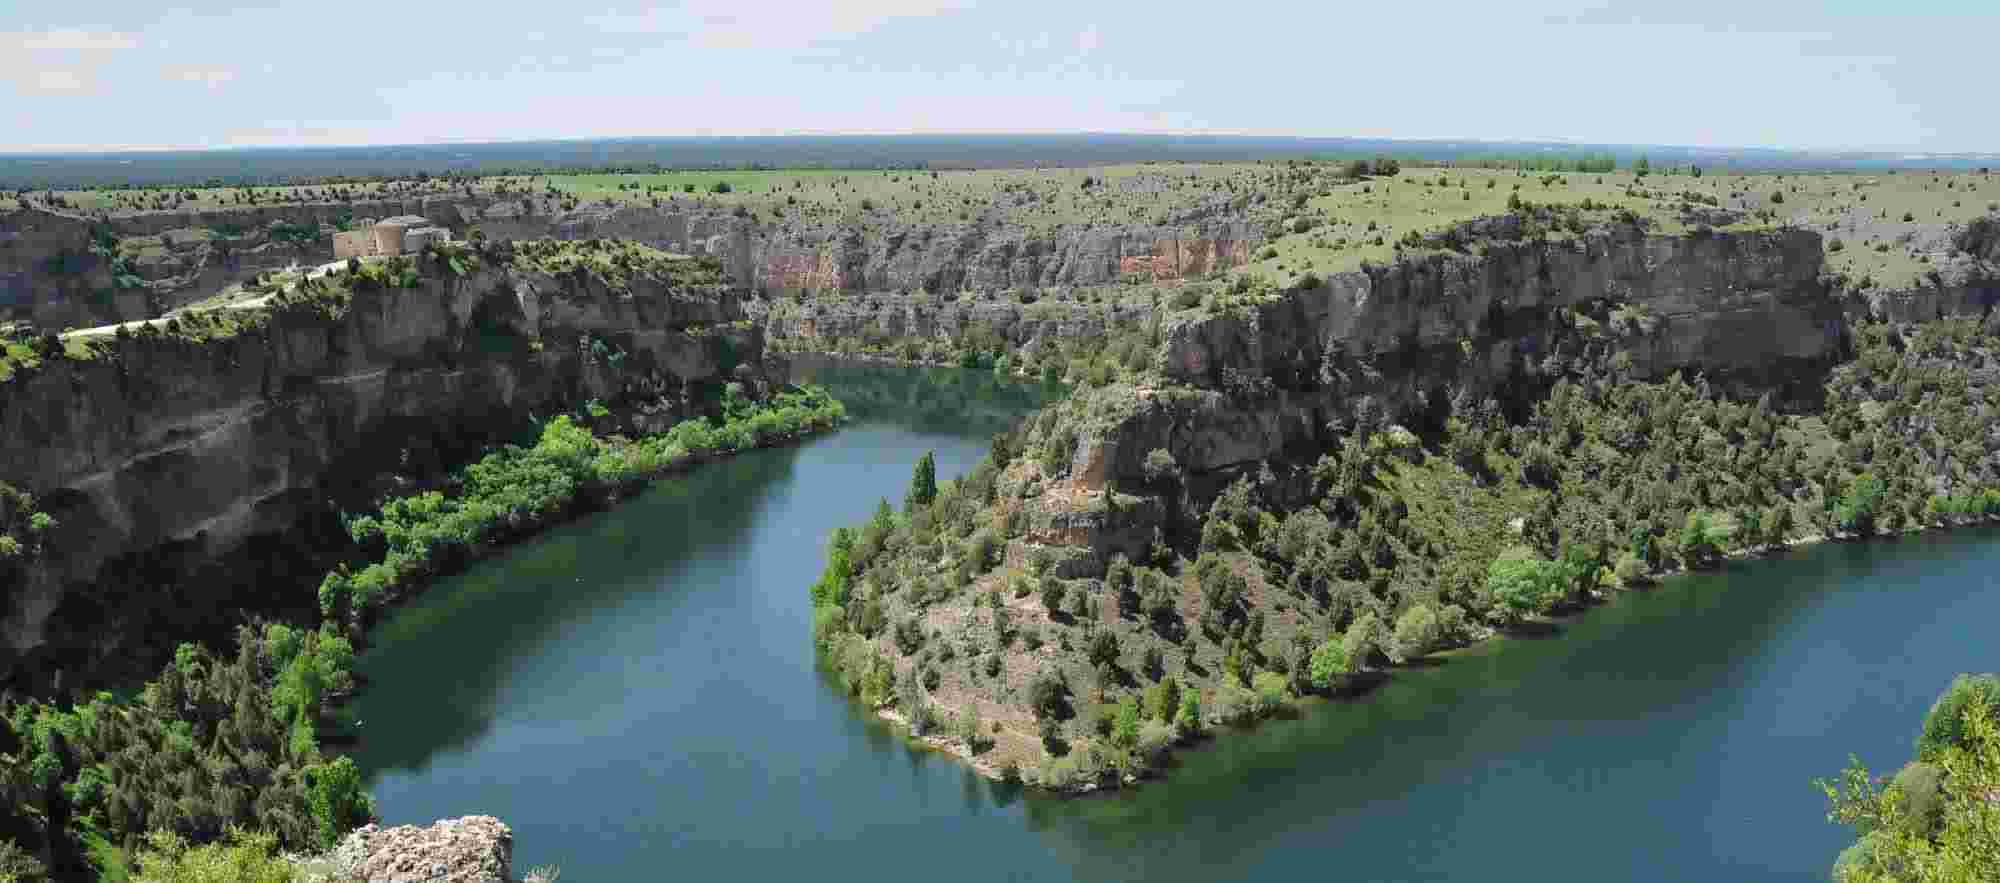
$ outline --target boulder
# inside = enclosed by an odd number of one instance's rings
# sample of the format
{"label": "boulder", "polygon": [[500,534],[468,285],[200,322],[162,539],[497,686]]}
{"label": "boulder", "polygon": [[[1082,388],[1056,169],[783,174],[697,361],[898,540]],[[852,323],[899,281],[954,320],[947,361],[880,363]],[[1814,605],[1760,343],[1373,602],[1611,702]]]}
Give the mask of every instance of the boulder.
{"label": "boulder", "polygon": [[328,855],[302,865],[302,876],[330,883],[352,881],[371,883],[512,883],[512,830],[497,818],[482,815],[443,820],[427,826],[406,825],[386,828],[371,823],[352,832]]}

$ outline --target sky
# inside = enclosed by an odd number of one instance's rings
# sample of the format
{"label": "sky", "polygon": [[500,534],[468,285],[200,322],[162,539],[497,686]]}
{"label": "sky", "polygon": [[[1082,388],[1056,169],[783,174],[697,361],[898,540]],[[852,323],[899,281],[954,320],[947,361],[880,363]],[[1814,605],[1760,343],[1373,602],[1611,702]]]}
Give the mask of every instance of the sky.
{"label": "sky", "polygon": [[2000,28],[2000,4],[1991,0],[1679,0],[1668,2],[1425,0],[1421,2],[1189,3],[1028,0],[691,0],[675,5],[604,5],[596,0],[443,2],[197,3],[177,8],[135,0],[10,0],[0,4],[0,151],[408,143],[650,135],[953,132],[1180,132],[1967,152],[2000,150],[2000,123],[1984,61]]}

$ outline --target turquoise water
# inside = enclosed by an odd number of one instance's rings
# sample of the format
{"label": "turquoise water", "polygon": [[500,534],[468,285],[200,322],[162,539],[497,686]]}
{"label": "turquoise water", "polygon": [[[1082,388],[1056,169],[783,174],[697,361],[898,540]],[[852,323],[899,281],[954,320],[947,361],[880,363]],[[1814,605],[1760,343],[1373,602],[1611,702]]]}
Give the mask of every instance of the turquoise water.
{"label": "turquoise water", "polygon": [[563,527],[437,586],[380,626],[361,666],[371,683],[351,710],[364,736],[357,753],[388,823],[410,823],[472,813],[496,814],[515,828],[516,870],[556,863],[567,881],[678,879],[1073,880],[1450,880],[1819,881],[1844,842],[1810,779],[1838,772],[1852,751],[1880,770],[1905,761],[1920,715],[1953,673],[2000,668],[1992,624],[2000,621],[2000,533],[1983,529],[1872,544],[1819,546],[1630,594],[1564,624],[1557,638],[1492,642],[1397,676],[1374,694],[1217,740],[1186,756],[1166,781],[1112,797],[1059,801],[981,781],[949,759],[915,750],[857,711],[813,668],[805,590],[818,571],[827,531],[866,518],[878,496],[899,494],[918,455],[935,449],[942,476],[968,469],[1008,416],[1032,409],[1036,395],[968,372],[821,366],[810,372],[848,400],[858,418],[846,429],[796,447],[752,453],[669,480],[618,509]]}

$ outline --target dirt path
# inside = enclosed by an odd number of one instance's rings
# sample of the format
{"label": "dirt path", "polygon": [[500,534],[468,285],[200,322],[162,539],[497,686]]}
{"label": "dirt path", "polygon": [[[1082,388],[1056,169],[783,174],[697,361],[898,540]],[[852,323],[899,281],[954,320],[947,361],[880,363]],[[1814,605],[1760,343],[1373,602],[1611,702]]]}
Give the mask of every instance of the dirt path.
{"label": "dirt path", "polygon": [[[171,319],[191,311],[216,309],[237,310],[259,309],[267,305],[276,295],[272,293],[239,300],[226,300],[220,303],[213,303],[214,298],[171,311],[157,318],[133,321],[70,331],[62,335],[63,339],[84,339],[116,334],[121,329],[134,330],[148,325],[159,326]],[[317,278],[344,267],[347,261],[334,261],[305,270],[302,279]],[[236,285],[218,294],[216,298],[229,298],[233,292],[240,294],[242,286]]]}

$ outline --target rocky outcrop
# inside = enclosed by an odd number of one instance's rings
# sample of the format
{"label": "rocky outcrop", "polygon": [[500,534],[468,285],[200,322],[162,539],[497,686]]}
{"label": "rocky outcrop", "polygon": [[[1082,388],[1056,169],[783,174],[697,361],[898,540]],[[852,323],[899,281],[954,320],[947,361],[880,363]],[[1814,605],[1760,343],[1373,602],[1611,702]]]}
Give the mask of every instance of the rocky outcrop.
{"label": "rocky outcrop", "polygon": [[[661,200],[652,205],[586,205],[570,208],[547,196],[479,194],[120,215],[99,221],[35,208],[0,215],[0,308],[12,305],[49,327],[141,318],[215,293],[224,287],[291,264],[311,265],[333,260],[331,237],[335,225],[367,217],[418,214],[467,237],[475,230],[489,240],[616,238],[719,259],[733,282],[769,297],[836,292],[1003,292],[1178,280],[1242,265],[1263,241],[1262,231],[1238,211],[1201,212],[1170,225],[1078,225],[1037,232],[1016,228],[1004,217],[984,215],[948,225],[761,218],[690,198]],[[122,260],[122,282],[109,272],[113,256]],[[297,237],[316,227],[318,236]]]}
{"label": "rocky outcrop", "polygon": [[360,881],[367,883],[513,883],[511,829],[495,817],[471,816],[442,820],[426,827],[412,826],[382,827],[372,823],[349,833],[328,855],[300,863],[303,879],[337,883]]}
{"label": "rocky outcrop", "polygon": [[908,341],[967,346],[989,350],[1034,350],[1066,340],[1096,340],[1149,328],[1158,311],[1153,291],[1124,295],[1115,292],[1093,301],[1067,295],[1026,303],[1004,294],[938,295],[902,293],[880,293],[833,297],[783,297],[753,301],[749,308],[776,347],[795,351],[846,352],[865,346]]}
{"label": "rocky outcrop", "polygon": [[1932,266],[1913,288],[1883,289],[1871,286],[1855,293],[1849,310],[1853,318],[1903,323],[1927,321],[1950,316],[1990,316],[1994,306],[2000,305],[2000,215],[1991,214],[1962,224],[1949,225],[1932,233],[1924,259]]}
{"label": "rocky outcrop", "polygon": [[[1305,465],[1356,423],[1436,425],[1460,409],[1497,399],[1503,408],[1534,401],[1555,381],[1593,371],[1656,380],[1676,370],[1692,370],[1741,396],[1775,393],[1780,403],[1809,408],[1822,390],[1826,370],[1842,357],[1853,302],[1822,282],[1820,237],[1804,230],[1663,236],[1626,226],[1598,229],[1569,241],[1487,241],[1481,254],[1431,254],[1349,272],[1236,306],[1181,311],[1164,318],[1158,368],[1173,384],[1156,390],[1120,386],[1087,392],[1061,407],[1060,430],[1076,437],[1069,473],[1083,486],[1167,497],[1168,506],[1133,503],[1112,537],[1093,530],[1069,531],[1063,539],[1099,554],[1134,544],[1147,516],[1199,511],[1242,472],[1277,465],[1280,473]],[[1171,457],[1171,479],[1147,464],[1155,450]]]}
{"label": "rocky outcrop", "polygon": [[1396,374],[1464,387],[1479,395],[1533,363],[1624,353],[1637,376],[1652,377],[1691,367],[1765,383],[1777,380],[1787,364],[1830,360],[1840,344],[1842,306],[1819,282],[1822,253],[1818,234],[1797,230],[1676,236],[1653,235],[1632,226],[1617,226],[1568,240],[1490,243],[1483,254],[1436,254],[1334,275],[1316,286],[1298,288],[1232,315],[1181,315],[1167,323],[1161,368],[1175,381],[1219,388],[1228,372],[1278,379],[1280,386],[1317,387],[1323,378],[1298,376],[1327,362],[1336,374],[1345,362],[1383,364],[1416,354],[1424,355]]}
{"label": "rocky outcrop", "polygon": [[196,325],[107,337],[95,359],[52,359],[0,386],[0,479],[28,490],[59,523],[26,582],[5,591],[3,648],[10,657],[50,643],[73,666],[117,651],[115,636],[205,614],[234,592],[251,610],[272,600],[256,583],[296,551],[290,542],[253,552],[249,566],[190,580],[193,573],[310,521],[372,500],[378,474],[437,471],[545,416],[599,400],[629,432],[657,431],[691,412],[711,407],[724,380],[761,384],[762,339],[732,288],[637,274],[617,283],[585,272],[545,273],[496,249],[484,267],[461,275],[434,264],[408,287],[358,289],[346,300],[287,296],[262,311],[229,317],[244,327],[230,337],[193,341]]}

